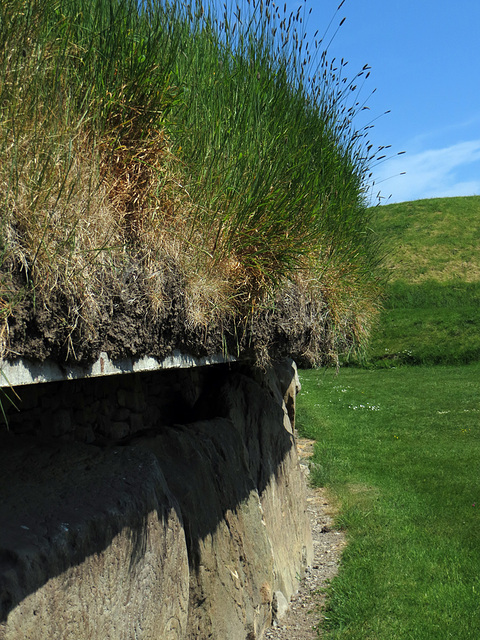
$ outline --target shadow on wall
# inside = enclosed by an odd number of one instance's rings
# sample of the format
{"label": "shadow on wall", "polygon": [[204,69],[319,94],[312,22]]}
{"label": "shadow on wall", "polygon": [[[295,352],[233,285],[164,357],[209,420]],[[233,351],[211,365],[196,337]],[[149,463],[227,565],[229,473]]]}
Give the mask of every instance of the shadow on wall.
{"label": "shadow on wall", "polygon": [[[171,495],[154,456],[132,450],[105,449],[74,443],[44,443],[7,434],[2,440],[2,460],[0,476],[0,592],[1,622],[5,621],[19,603],[24,602],[12,621],[14,629],[21,629],[23,634],[15,637],[29,637],[27,632],[49,620],[59,624],[59,629],[51,628],[52,637],[67,637],[60,630],[67,614],[72,618],[71,632],[85,615],[94,620],[105,602],[102,597],[96,602],[96,593],[112,594],[111,616],[121,618],[121,603],[128,600],[128,585],[142,578],[155,563],[153,554],[165,555],[167,539],[181,532],[181,525],[175,511],[179,507]],[[65,606],[64,592],[70,589],[69,612],[61,611]],[[163,531],[166,527],[170,529],[171,536],[158,536],[156,530]],[[168,586],[153,582],[154,592]]]}
{"label": "shadow on wall", "polygon": [[[129,431],[116,429],[110,438],[105,418],[93,422],[91,444],[75,441],[74,433],[86,434],[77,408],[66,433],[53,435],[43,411],[41,421],[32,417],[38,409],[31,400],[29,424],[17,420],[11,431],[2,433],[0,473],[0,639],[12,640],[16,629],[35,638],[52,637],[75,638],[131,637],[146,638],[163,628],[164,638],[222,637],[229,625],[228,638],[245,638],[245,632],[256,633],[270,621],[276,588],[292,596],[294,576],[306,565],[304,524],[289,521],[303,506],[292,490],[285,490],[286,460],[295,466],[293,434],[283,400],[294,371],[291,364],[285,364],[281,376],[272,372],[262,376],[241,365],[208,367],[203,370],[141,374],[117,377],[122,390],[112,386],[109,402],[118,408],[118,399],[131,391],[136,416],[141,409],[142,420],[128,421],[126,411],[122,412]],[[76,407],[82,399],[89,417],[92,395],[99,385],[96,380],[75,381]],[[283,569],[274,557],[283,555],[271,546],[285,546],[285,554],[292,556]],[[276,528],[290,528],[290,539],[276,543]],[[283,502],[274,506],[271,495],[263,501],[271,485]],[[231,599],[231,607],[218,614],[218,602]],[[38,635],[39,623],[49,622],[46,634]],[[177,424],[175,415],[191,418],[189,424]]]}

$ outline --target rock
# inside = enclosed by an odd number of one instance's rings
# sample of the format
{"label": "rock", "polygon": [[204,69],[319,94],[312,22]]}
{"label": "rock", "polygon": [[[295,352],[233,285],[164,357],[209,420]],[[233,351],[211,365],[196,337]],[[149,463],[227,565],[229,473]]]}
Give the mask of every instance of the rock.
{"label": "rock", "polygon": [[229,420],[219,419],[162,429],[162,434],[147,441],[143,439],[138,445],[155,453],[171,489],[179,501],[185,526],[190,566],[190,603],[187,639],[194,640],[208,638],[219,640],[244,640],[249,633],[255,638],[260,638],[265,627],[271,623],[273,564],[273,552],[263,519],[263,514],[257,490],[249,471],[245,447],[238,431]]}
{"label": "rock", "polygon": [[188,600],[188,566],[184,534],[177,503],[169,491],[155,457],[144,451],[101,449],[83,444],[48,444],[6,436],[1,441],[0,487],[0,640],[51,640],[57,638],[68,640],[144,639],[158,637],[170,640],[185,638]]}
{"label": "rock", "polygon": [[[145,640],[152,637],[167,640],[259,640],[275,616],[280,618],[312,557],[312,542],[307,515],[304,477],[298,463],[293,425],[296,387],[294,365],[290,360],[262,374],[242,365],[178,374],[136,377],[133,386],[124,378],[119,391],[113,380],[83,386],[97,399],[85,404],[95,407],[95,423],[61,417],[62,428],[56,438],[48,428],[43,439],[3,433],[0,442],[0,640],[51,640]],[[64,425],[75,427],[76,438],[103,443],[105,448],[79,442],[61,443],[58,439],[71,436]],[[113,448],[113,440],[122,439],[123,447]]]}
{"label": "rock", "polygon": [[306,486],[297,456],[293,431],[285,399],[295,395],[295,368],[289,362],[280,368],[280,376],[273,370],[258,380],[244,374],[232,372],[200,398],[197,412],[220,417],[173,428],[164,428],[158,437],[138,442],[156,454],[169,486],[179,501],[185,524],[191,574],[190,581],[189,640],[243,640],[247,637],[260,638],[272,619],[273,592],[282,608],[297,590],[306,566],[312,562],[313,548],[306,504]]}
{"label": "rock", "polygon": [[279,621],[283,619],[287,613],[289,609],[289,604],[283,593],[280,591],[276,591],[274,595],[274,602],[273,607],[274,617],[275,621]]}
{"label": "rock", "polygon": [[242,374],[230,375],[218,391],[218,410],[220,414],[228,417],[239,431],[246,447],[250,472],[256,484],[262,506],[267,533],[274,552],[274,567],[275,577],[273,589],[282,591],[288,601],[298,589],[299,581],[303,575],[305,567],[311,564],[313,559],[313,547],[306,503],[306,491],[305,480],[299,464],[293,431],[284,398],[288,393],[295,394],[295,386],[291,383],[296,371],[290,366],[291,376],[285,375],[285,365],[281,365],[284,381],[272,371],[262,378],[264,386]]}

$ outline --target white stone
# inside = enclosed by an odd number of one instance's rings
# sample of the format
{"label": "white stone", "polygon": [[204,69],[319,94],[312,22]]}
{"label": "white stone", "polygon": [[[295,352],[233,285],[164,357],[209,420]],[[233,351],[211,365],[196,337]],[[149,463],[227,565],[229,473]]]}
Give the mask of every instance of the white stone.
{"label": "white stone", "polygon": [[275,591],[275,608],[276,606],[275,616],[276,620],[280,620],[284,618],[289,609],[289,604],[285,596],[282,591]]}
{"label": "white stone", "polygon": [[162,360],[150,357],[144,357],[136,359],[130,358],[112,361],[105,352],[102,352],[96,362],[87,366],[64,364],[48,360],[38,363],[23,359],[19,359],[12,361],[0,360],[0,387],[14,387],[20,385],[112,375],[127,373],[177,368],[191,368],[236,361],[232,356],[218,354],[200,358],[174,351],[172,355]]}

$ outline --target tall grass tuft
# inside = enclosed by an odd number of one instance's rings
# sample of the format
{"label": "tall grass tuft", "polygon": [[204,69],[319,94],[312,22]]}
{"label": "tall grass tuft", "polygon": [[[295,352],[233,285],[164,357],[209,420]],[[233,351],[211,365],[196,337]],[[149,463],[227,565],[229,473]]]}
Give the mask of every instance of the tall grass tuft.
{"label": "tall grass tuft", "polygon": [[257,312],[269,309],[290,281],[309,301],[320,300],[327,310],[321,321],[329,324],[330,347],[318,341],[314,362],[344,346],[357,347],[366,335],[378,302],[378,241],[369,224],[374,211],[366,207],[369,165],[375,157],[366,141],[367,130],[356,131],[353,122],[364,105],[356,89],[370,72],[367,66],[349,80],[345,73],[346,61],[329,61],[324,39],[309,44],[306,34],[307,3],[290,15],[269,0],[247,0],[220,10],[206,1],[134,0],[7,0],[0,9],[0,142],[2,303],[6,320],[13,314],[20,294],[10,281],[20,271],[27,291],[47,294],[62,285],[78,307],[69,323],[95,308],[105,272],[116,274],[125,261],[137,261],[147,282],[151,305],[160,312],[166,303],[165,272],[173,262],[185,290],[186,324],[203,325],[229,316],[244,321]]}

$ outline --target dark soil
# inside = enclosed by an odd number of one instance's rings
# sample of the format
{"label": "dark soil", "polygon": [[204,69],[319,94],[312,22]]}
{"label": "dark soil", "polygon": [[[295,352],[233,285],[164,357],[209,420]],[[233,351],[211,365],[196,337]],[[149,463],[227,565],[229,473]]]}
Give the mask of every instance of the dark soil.
{"label": "dark soil", "polygon": [[88,295],[72,287],[68,282],[59,282],[51,289],[28,286],[20,271],[8,274],[9,284],[10,313],[4,317],[4,335],[3,356],[10,360],[21,357],[38,361],[49,359],[87,364],[96,360],[101,352],[106,352],[111,359],[148,356],[164,359],[175,349],[198,357],[226,352],[237,357],[263,365],[286,356],[294,358],[301,367],[324,362],[332,351],[332,337],[324,302],[308,300],[293,284],[288,283],[276,298],[257,304],[255,313],[240,308],[235,315],[219,315],[214,321],[192,327],[187,318],[184,288],[180,274],[171,268],[162,293],[163,302],[159,311],[153,309],[146,276],[138,264],[115,272],[103,272],[93,291],[89,288]]}

